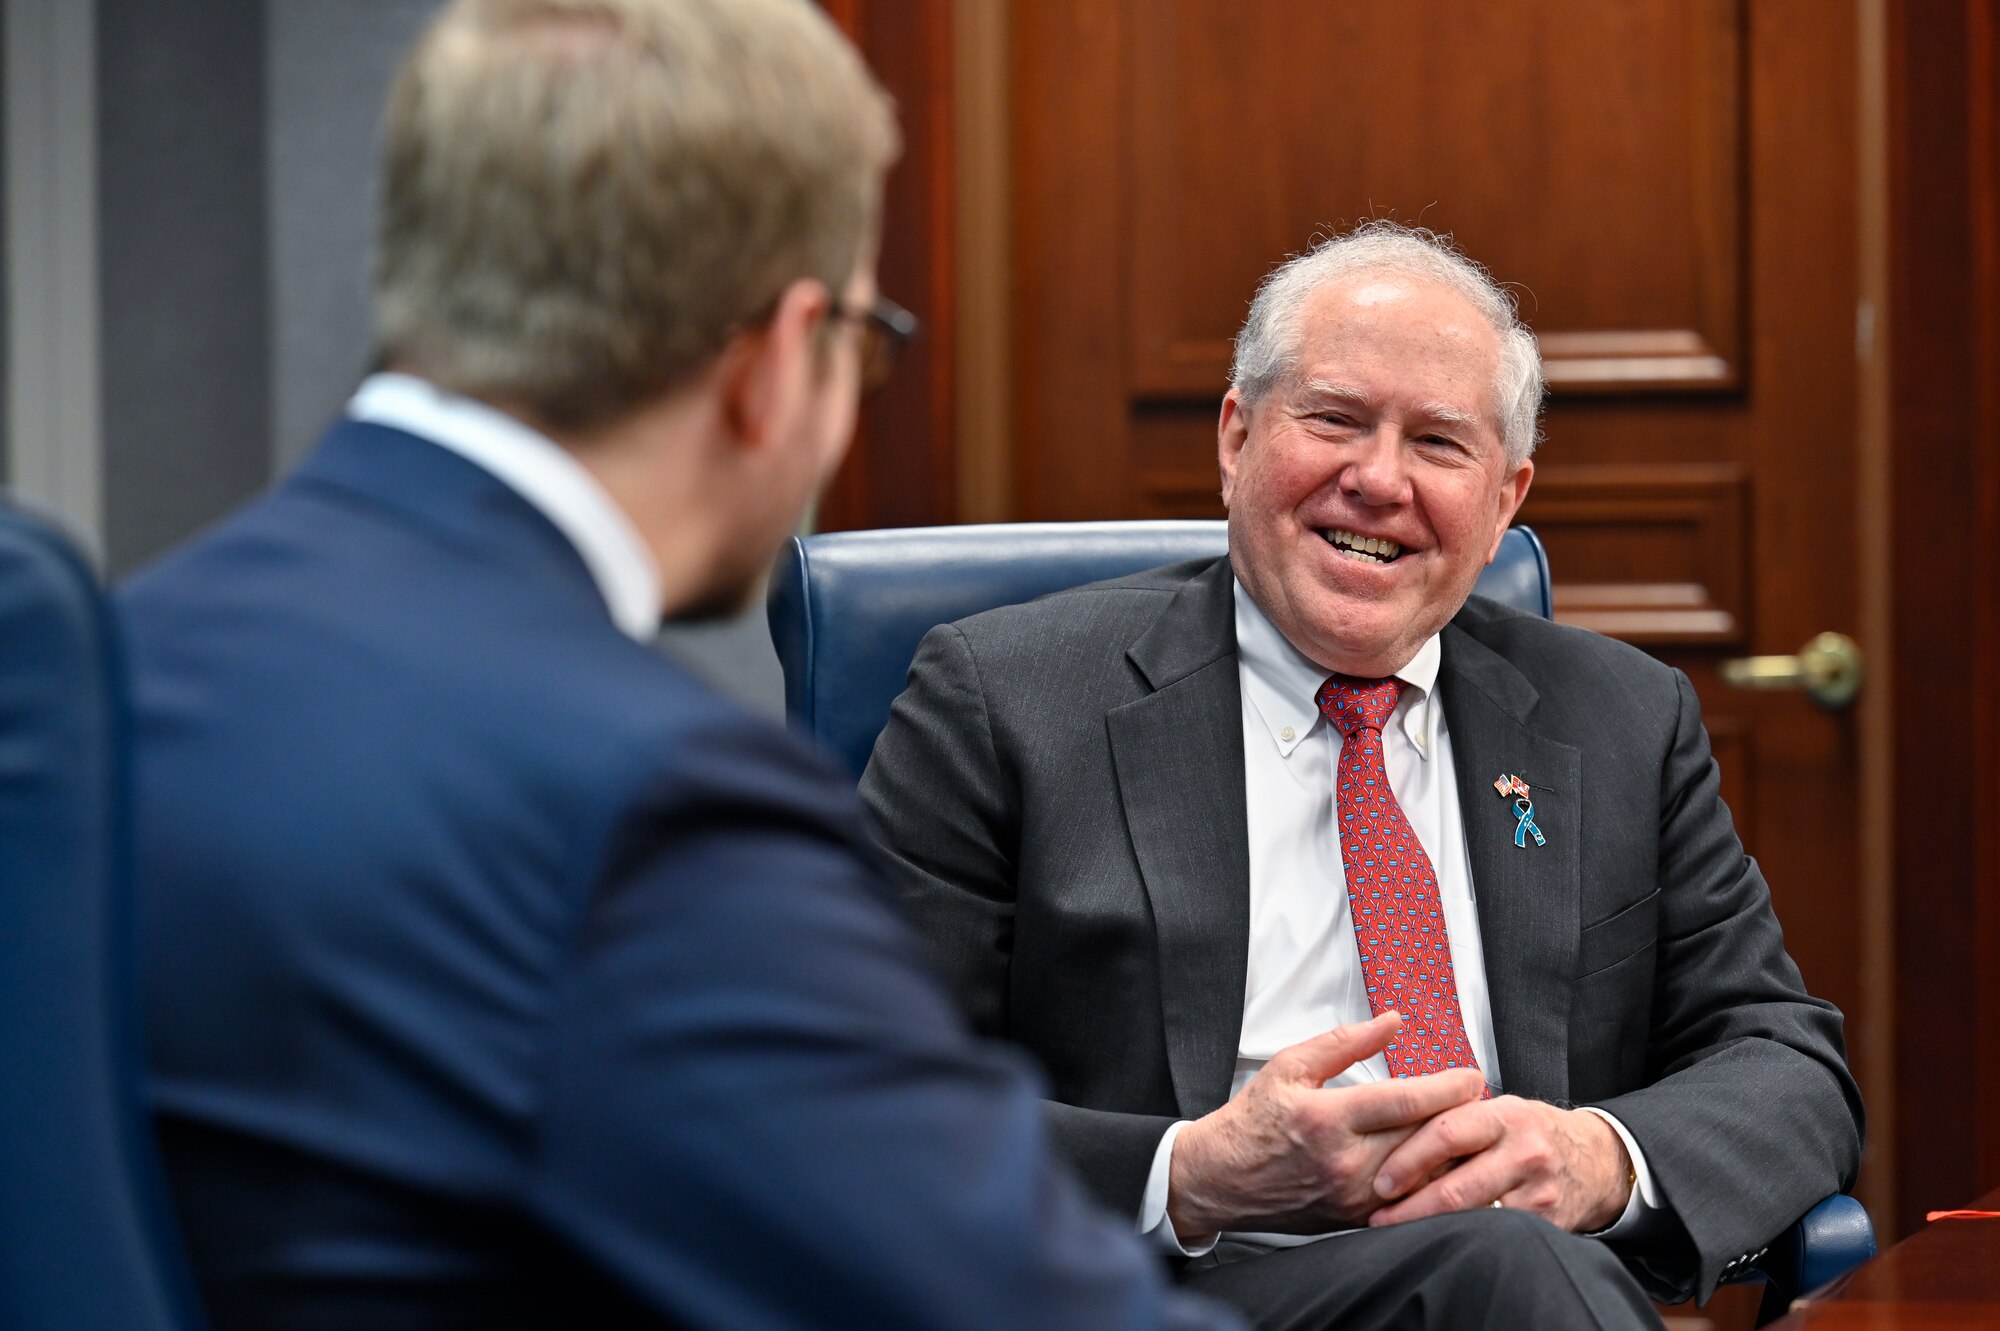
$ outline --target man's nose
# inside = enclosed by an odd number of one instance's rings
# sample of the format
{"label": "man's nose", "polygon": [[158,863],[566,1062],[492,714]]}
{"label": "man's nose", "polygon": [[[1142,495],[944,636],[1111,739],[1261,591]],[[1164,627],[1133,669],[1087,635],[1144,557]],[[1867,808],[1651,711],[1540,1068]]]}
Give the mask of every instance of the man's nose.
{"label": "man's nose", "polygon": [[1341,477],[1342,490],[1356,501],[1371,506],[1389,506],[1407,502],[1409,495],[1409,479],[1406,450],[1401,432],[1391,425],[1382,425],[1356,444],[1356,449]]}

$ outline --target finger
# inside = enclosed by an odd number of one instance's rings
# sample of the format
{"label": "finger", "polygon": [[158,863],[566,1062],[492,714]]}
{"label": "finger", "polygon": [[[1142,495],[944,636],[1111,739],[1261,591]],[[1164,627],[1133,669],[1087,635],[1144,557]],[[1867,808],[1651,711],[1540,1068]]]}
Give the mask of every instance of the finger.
{"label": "finger", "polygon": [[1369,1083],[1365,1085],[1337,1088],[1326,1093],[1345,1097],[1346,1126],[1357,1132],[1371,1132],[1419,1122],[1469,1102],[1476,1101],[1486,1083],[1476,1069],[1454,1069],[1445,1072]]}
{"label": "finger", "polygon": [[1377,1171],[1374,1188],[1379,1196],[1393,1198],[1415,1189],[1447,1163],[1476,1155],[1489,1149],[1505,1134],[1505,1124],[1486,1102],[1476,1102],[1447,1110],[1430,1119],[1387,1156]]}
{"label": "finger", "polygon": [[1375,1226],[1403,1223],[1449,1213],[1489,1206],[1513,1190],[1521,1181],[1514,1163],[1501,1153],[1489,1152],[1475,1157],[1438,1177],[1402,1200],[1373,1212],[1368,1223]]}
{"label": "finger", "polygon": [[1318,1086],[1356,1063],[1383,1051],[1400,1028],[1402,1019],[1399,1013],[1387,1011],[1365,1022],[1341,1026],[1283,1049],[1273,1056],[1264,1070],[1272,1076]]}

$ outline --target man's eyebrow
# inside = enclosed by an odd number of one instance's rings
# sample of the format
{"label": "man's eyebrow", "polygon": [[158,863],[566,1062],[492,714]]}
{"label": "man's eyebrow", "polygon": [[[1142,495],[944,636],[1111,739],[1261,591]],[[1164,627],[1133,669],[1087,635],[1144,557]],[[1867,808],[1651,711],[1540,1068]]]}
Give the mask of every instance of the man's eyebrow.
{"label": "man's eyebrow", "polygon": [[1328,400],[1360,405],[1368,401],[1367,395],[1357,388],[1327,380],[1309,379],[1301,383],[1298,395],[1301,400]]}
{"label": "man's eyebrow", "polygon": [[1480,423],[1480,416],[1446,404],[1433,402],[1419,405],[1417,412],[1419,416],[1436,424],[1470,429],[1477,428]]}
{"label": "man's eyebrow", "polygon": [[[1300,385],[1297,398],[1300,404],[1307,406],[1319,403],[1334,402],[1366,407],[1370,400],[1367,394],[1357,388],[1330,380],[1308,379]],[[1441,402],[1426,402],[1418,405],[1414,413],[1415,417],[1435,425],[1471,430],[1480,428],[1481,418],[1478,414]]]}

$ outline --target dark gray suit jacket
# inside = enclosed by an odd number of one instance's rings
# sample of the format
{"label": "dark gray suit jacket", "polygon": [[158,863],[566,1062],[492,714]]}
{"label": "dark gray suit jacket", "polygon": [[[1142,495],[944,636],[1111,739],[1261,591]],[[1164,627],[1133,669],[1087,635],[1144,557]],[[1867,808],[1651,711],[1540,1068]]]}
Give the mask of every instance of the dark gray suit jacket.
{"label": "dark gray suit jacket", "polygon": [[[1170,1123],[1217,1109],[1229,1094],[1244,1002],[1249,904],[1244,764],[1231,571],[1227,560],[1176,565],[972,617],[926,636],[861,785],[887,848],[905,871],[909,905],[980,1030],[1017,1040],[1041,1059],[1051,1079],[1056,1137],[1107,1203],[1134,1215],[1158,1139]],[[1556,1103],[1601,1105],[1631,1130],[1693,1249],[1648,1269],[1661,1293],[1707,1292],[1731,1260],[1765,1242],[1822,1196],[1850,1185],[1859,1160],[1862,1106],[1844,1060],[1839,1011],[1808,994],[1782,940],[1762,876],[1735,836],[1691,687],[1683,675],[1628,646],[1474,598],[1443,632],[1439,691],[1452,739],[1483,940],[1500,1070],[1507,1092]],[[1515,847],[1513,809],[1490,785],[1503,770],[1530,782],[1546,846]]]}

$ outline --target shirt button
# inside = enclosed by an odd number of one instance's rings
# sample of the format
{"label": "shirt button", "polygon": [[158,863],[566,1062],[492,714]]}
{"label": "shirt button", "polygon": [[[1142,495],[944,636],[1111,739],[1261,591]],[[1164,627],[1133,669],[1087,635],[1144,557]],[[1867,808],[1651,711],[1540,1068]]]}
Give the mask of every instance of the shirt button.
{"label": "shirt button", "polygon": [[1294,740],[1296,736],[1295,728],[1289,725],[1282,728],[1280,735],[1281,740],[1288,743]]}

